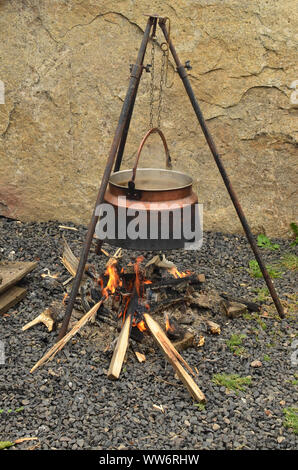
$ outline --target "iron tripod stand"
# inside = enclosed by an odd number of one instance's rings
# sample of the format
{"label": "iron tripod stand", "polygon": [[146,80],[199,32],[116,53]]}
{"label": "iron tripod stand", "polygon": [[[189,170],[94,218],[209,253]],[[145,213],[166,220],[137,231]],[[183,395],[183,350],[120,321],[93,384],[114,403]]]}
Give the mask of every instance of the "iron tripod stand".
{"label": "iron tripod stand", "polygon": [[[152,28],[154,36],[158,23],[164,35],[177,68],[176,69],[182,81],[204,135],[234,206],[241,223],[244,231],[261,271],[280,318],[284,318],[284,310],[260,253],[255,240],[238,199],[220,157],[212,137],[208,129],[200,108],[193,91],[186,71],[186,67],[182,65],[169,35],[166,25],[167,18],[160,17],[156,15],[149,16],[135,64],[131,68],[130,79],[126,96],[124,101],[115,133],[102,178],[96,201],[87,233],[82,249],[78,266],[62,324],[57,341],[59,341],[66,333],[76,298],[85,268],[96,225],[99,217],[96,210],[99,205],[103,203],[106,190],[113,166],[115,172],[120,170],[123,155],[138,88],[144,67],[143,63],[147,46]],[[98,239],[96,252],[99,254],[103,241]]]}

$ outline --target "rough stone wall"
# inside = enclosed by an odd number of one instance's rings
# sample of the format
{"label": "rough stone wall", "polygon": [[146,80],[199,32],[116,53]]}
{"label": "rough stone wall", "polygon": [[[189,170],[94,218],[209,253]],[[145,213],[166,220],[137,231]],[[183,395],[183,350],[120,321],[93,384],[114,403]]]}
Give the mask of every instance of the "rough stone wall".
{"label": "rough stone wall", "polygon": [[[254,232],[264,231],[271,236],[283,236],[297,216],[297,147],[297,101],[293,81],[298,80],[297,59],[298,11],[293,0],[253,0],[246,2],[239,0],[154,0],[150,2],[134,0],[0,0],[0,78],[5,84],[5,104],[0,104],[0,214],[24,220],[56,220],[88,223],[129,81],[129,64],[134,63],[147,19],[143,14],[156,13],[171,17],[171,35],[182,62],[189,59],[193,68],[189,73],[192,86],[232,182]],[[174,80],[173,86],[165,91],[162,124],[168,140],[175,168],[189,173],[194,177],[195,188],[204,207],[204,229],[240,233],[240,223],[230,200],[171,59],[169,69],[169,81]],[[131,167],[139,143],[149,124],[149,104],[150,74],[143,73],[122,167]],[[162,146],[153,137],[141,158],[145,166],[164,165]],[[161,54],[158,47],[156,61],[158,83]],[[150,63],[150,45],[144,63]]]}

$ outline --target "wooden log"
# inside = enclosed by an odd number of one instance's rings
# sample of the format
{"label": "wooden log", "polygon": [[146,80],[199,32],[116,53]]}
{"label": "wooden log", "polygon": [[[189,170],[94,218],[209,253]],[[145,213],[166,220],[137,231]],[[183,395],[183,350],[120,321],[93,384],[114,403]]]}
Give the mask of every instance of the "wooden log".
{"label": "wooden log", "polygon": [[[161,349],[165,356],[172,365],[181,381],[182,381],[188,390],[190,394],[196,402],[205,402],[206,400],[205,396],[198,386],[186,371],[183,367],[179,361],[178,357],[181,357],[163,331],[159,325],[149,314],[145,313],[144,315],[145,321],[155,340]],[[183,360],[184,364],[186,362]]]}
{"label": "wooden log", "polygon": [[127,350],[129,339],[130,330],[132,319],[132,314],[129,314],[126,319],[119,336],[116,345],[109,368],[107,376],[109,379],[114,380],[118,379],[120,375],[125,355]]}
{"label": "wooden log", "polygon": [[190,332],[187,331],[184,336],[181,340],[178,340],[172,343],[175,348],[177,351],[181,351],[186,349],[189,347],[193,346],[194,342],[194,333]]}
{"label": "wooden log", "polygon": [[144,287],[152,290],[159,289],[160,289],[168,287],[177,287],[180,285],[191,285],[200,286],[205,281],[200,280],[198,275],[191,275],[179,278],[175,278],[165,279],[158,281],[154,281],[150,284],[149,284]]}
{"label": "wooden log", "polygon": [[2,278],[2,281],[0,285],[0,294],[4,292],[14,285],[34,269],[36,268],[38,262],[11,262],[5,261],[0,263],[0,274]]}
{"label": "wooden log", "polygon": [[221,302],[221,306],[223,311],[227,317],[232,318],[236,318],[246,313],[247,313],[248,307],[244,304],[239,303],[234,301],[222,300]]}
{"label": "wooden log", "polygon": [[[144,319],[146,315],[147,316],[147,320],[149,321],[151,325],[151,329],[153,328],[163,340],[163,341],[171,351],[178,361],[182,362],[183,364],[192,375],[195,376],[195,374],[192,369],[184,359],[175,348],[169,339],[166,334],[157,322],[148,314],[144,314]],[[147,325],[149,328],[148,324]]]}
{"label": "wooden log", "polygon": [[0,313],[4,313],[6,312],[12,307],[25,297],[27,290],[24,288],[17,286],[13,286],[8,290],[3,293],[0,297]]}
{"label": "wooden log", "polygon": [[227,294],[223,293],[221,293],[220,296],[221,297],[225,300],[231,302],[235,302],[239,304],[245,305],[249,311],[255,312],[259,312],[262,308],[262,306],[260,304],[248,301],[244,299],[240,298],[236,298]]}

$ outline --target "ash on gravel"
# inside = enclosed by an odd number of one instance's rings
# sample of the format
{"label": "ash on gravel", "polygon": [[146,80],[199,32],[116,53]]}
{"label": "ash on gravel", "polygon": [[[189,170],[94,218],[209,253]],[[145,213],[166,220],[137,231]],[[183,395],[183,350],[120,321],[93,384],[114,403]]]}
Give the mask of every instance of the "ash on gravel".
{"label": "ash on gravel", "polygon": [[[49,333],[42,323],[25,332],[21,331],[22,326],[36,316],[55,299],[61,301],[63,296],[62,282],[69,277],[60,261],[64,236],[78,257],[86,232],[86,227],[76,225],[77,231],[59,229],[59,222],[41,223],[26,223],[0,218],[0,246],[2,258],[31,261],[38,260],[38,267],[21,282],[28,288],[27,297],[0,319],[0,338],[5,349],[5,364],[1,365],[0,388],[0,440],[13,440],[23,437],[37,437],[39,441],[29,441],[11,448],[23,449],[37,445],[38,449],[219,449],[296,449],[298,435],[285,425],[284,409],[297,407],[297,342],[297,313],[295,309],[295,270],[284,269],[282,277],[273,281],[287,311],[286,319],[280,320],[271,305],[268,306],[268,318],[256,314],[231,320],[218,311],[211,312],[214,319],[221,327],[221,335],[206,335],[204,348],[192,348],[182,353],[186,360],[200,372],[196,381],[208,399],[205,407],[195,404],[182,384],[176,380],[171,366],[166,363],[161,353],[153,348],[145,363],[139,364],[130,351],[119,381],[110,382],[106,376],[112,352],[104,352],[105,344],[100,346],[79,333],[55,358],[31,374],[30,369],[56,341],[57,331]],[[249,261],[254,257],[244,236],[205,232],[203,247],[200,251],[168,252],[167,258],[175,262],[179,270],[189,269],[206,275],[206,286],[231,295],[253,300],[265,285],[263,280],[251,277],[247,270]],[[214,374],[225,374],[251,376],[251,385],[237,393],[213,382]],[[295,253],[288,240],[273,240],[281,246],[277,251],[261,250],[266,263],[278,263],[284,253]],[[233,334],[242,336],[241,352],[234,353],[227,343]],[[102,271],[105,260],[91,253],[90,260]],[[48,270],[51,274],[60,272],[58,281],[40,276]],[[140,252],[124,252],[124,259],[128,262]],[[252,367],[251,363],[257,359],[262,363],[262,367]],[[152,405],[162,405],[164,413]],[[149,260],[153,253],[142,253]],[[112,327],[103,324],[102,329]]]}

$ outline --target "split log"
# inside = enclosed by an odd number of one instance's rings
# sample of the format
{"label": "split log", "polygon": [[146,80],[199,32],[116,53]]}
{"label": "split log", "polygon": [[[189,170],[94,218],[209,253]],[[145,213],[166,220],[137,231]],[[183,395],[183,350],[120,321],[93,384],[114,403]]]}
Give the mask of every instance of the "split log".
{"label": "split log", "polygon": [[2,281],[0,285],[0,294],[4,292],[14,285],[34,269],[36,268],[38,262],[16,262],[0,261],[0,274],[2,278]]}
{"label": "split log", "polygon": [[67,343],[87,322],[91,320],[104,300],[104,298],[99,302],[77,322],[74,326],[61,340],[54,344],[52,348],[40,359],[30,371],[30,373],[34,372],[37,368],[45,362],[52,359]]}
{"label": "split log", "polygon": [[255,312],[259,312],[262,308],[262,307],[260,304],[248,301],[244,299],[240,298],[236,298],[224,293],[221,293],[220,296],[221,297],[227,301],[233,302],[237,302],[238,303],[246,306],[249,311]]}
{"label": "split log", "polygon": [[79,262],[79,259],[74,255],[67,242],[64,239],[64,247],[62,257],[60,258],[62,263],[70,274],[74,277],[75,277]]}
{"label": "split log", "polygon": [[161,349],[165,356],[172,365],[176,372],[178,376],[184,384],[195,401],[200,402],[205,402],[205,396],[194,381],[190,376],[185,370],[179,361],[186,365],[188,370],[192,370],[176,350],[162,329],[159,325],[149,314],[145,313],[144,316],[145,321],[155,340]]}
{"label": "split log", "polygon": [[169,287],[175,287],[181,285],[179,284],[188,285],[192,285],[199,286],[205,282],[199,279],[202,279],[200,275],[190,275],[183,277],[179,278],[167,279],[163,279],[159,281],[153,281],[152,283],[145,286],[146,289],[159,289]]}
{"label": "split log", "polygon": [[130,330],[132,319],[132,314],[129,314],[126,319],[119,336],[116,345],[109,368],[107,376],[110,380],[115,380],[119,378],[123,363],[125,355],[127,350],[129,339]]}
{"label": "split log", "polygon": [[240,316],[246,313],[248,309],[247,306],[241,303],[232,301],[225,300],[221,300],[221,305],[222,309],[227,317],[231,318],[235,318]]}
{"label": "split log", "polygon": [[[162,338],[164,344],[166,344],[166,347],[170,348],[171,351],[178,361],[181,361],[183,364],[192,375],[195,376],[195,374],[192,369],[184,359],[178,352],[173,345],[169,339],[166,334],[160,326],[149,314],[145,313],[144,316],[147,325],[151,332],[152,334],[152,328],[158,335],[158,336]],[[151,328],[149,327],[148,322],[150,323]]]}
{"label": "split log", "polygon": [[8,290],[1,295],[0,298],[0,313],[4,313],[6,312],[17,303],[22,299],[24,298],[27,292],[28,291],[24,288],[17,286],[13,286]]}

